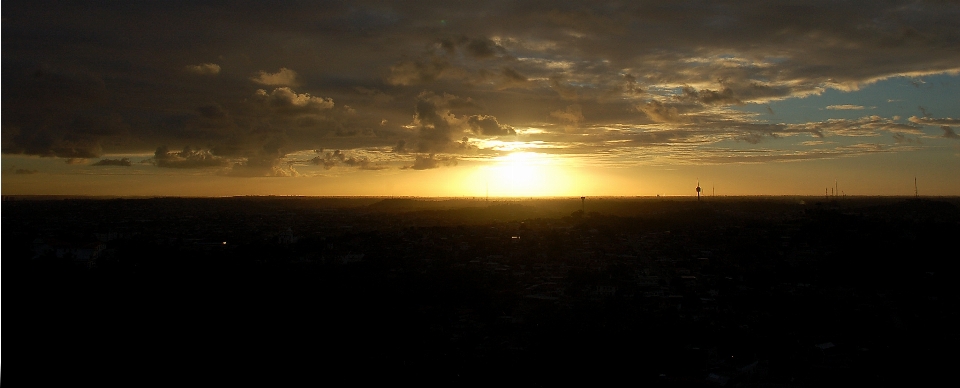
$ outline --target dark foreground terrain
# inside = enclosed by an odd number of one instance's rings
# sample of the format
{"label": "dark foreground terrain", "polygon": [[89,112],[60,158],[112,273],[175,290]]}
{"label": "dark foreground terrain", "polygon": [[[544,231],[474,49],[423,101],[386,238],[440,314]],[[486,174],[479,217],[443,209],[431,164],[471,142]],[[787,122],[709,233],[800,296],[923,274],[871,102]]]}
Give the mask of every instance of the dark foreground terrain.
{"label": "dark foreground terrain", "polygon": [[580,383],[592,386],[740,386],[744,387],[919,386],[955,380],[960,338],[957,243],[960,232],[960,199],[954,198],[678,198],[589,198],[501,201],[359,198],[77,199],[5,198],[2,204],[6,381],[33,386],[76,385],[308,385],[412,382],[421,386],[545,386]]}

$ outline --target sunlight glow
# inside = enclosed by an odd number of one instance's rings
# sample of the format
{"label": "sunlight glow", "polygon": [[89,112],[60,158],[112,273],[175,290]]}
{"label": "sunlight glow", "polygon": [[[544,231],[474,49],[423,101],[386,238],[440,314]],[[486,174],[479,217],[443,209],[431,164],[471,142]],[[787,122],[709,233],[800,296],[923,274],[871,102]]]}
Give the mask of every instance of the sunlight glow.
{"label": "sunlight glow", "polygon": [[478,168],[474,181],[479,181],[485,186],[480,190],[488,191],[490,196],[499,197],[536,197],[570,195],[576,182],[576,177],[565,170],[563,164],[554,156],[531,152],[514,152],[504,156],[495,158],[492,164]]}

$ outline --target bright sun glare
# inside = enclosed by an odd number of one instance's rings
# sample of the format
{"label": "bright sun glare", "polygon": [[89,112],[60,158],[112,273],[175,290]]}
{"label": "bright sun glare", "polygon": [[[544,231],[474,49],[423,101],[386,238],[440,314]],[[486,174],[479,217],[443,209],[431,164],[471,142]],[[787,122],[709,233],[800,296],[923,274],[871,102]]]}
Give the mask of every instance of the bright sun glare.
{"label": "bright sun glare", "polygon": [[514,197],[553,196],[565,195],[570,189],[572,178],[565,173],[559,161],[549,155],[530,152],[514,152],[504,156],[496,158],[492,164],[481,168],[481,173],[490,196]]}

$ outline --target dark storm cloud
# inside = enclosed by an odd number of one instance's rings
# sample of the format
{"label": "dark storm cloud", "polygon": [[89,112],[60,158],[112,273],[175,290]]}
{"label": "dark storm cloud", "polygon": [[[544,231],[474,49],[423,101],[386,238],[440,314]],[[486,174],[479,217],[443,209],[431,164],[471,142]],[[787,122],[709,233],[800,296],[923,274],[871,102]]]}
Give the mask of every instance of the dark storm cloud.
{"label": "dark storm cloud", "polygon": [[[600,145],[607,140],[591,127],[655,125],[707,137],[706,142],[737,138],[751,143],[772,135],[742,129],[756,123],[755,118],[736,115],[725,107],[819,94],[830,89],[855,90],[888,77],[959,73],[960,65],[960,3],[953,1],[851,1],[803,0],[790,2],[665,0],[637,2],[405,2],[341,1],[319,2],[99,2],[17,1],[5,3],[2,100],[3,152],[67,158],[96,158],[119,152],[151,152],[161,146],[201,145],[210,155],[166,151],[153,159],[161,167],[226,166],[242,175],[294,175],[283,161],[287,153],[324,147],[395,147],[397,152],[460,153],[463,136],[504,136],[532,127],[578,132],[580,142]],[[874,130],[915,133],[916,128],[892,122],[800,123],[785,129],[853,136]],[[954,121],[924,117],[910,120],[917,125],[959,125]],[[279,140],[283,153],[264,152],[264,146]]]}

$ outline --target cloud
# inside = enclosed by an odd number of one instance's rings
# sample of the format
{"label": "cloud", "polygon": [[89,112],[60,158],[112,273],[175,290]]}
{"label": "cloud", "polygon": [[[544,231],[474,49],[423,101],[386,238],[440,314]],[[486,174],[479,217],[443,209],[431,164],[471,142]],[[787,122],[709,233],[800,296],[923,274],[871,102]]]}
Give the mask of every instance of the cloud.
{"label": "cloud", "polygon": [[246,161],[234,163],[224,175],[236,177],[295,177],[300,174],[291,166],[278,159],[268,158],[258,158],[250,158]]}
{"label": "cloud", "polygon": [[390,67],[390,74],[387,78],[388,84],[405,86],[426,83],[430,82],[439,78],[442,73],[450,67],[449,62],[442,58],[431,58],[424,60],[409,60],[398,63]]}
{"label": "cloud", "polygon": [[131,166],[131,161],[127,158],[123,158],[121,159],[102,159],[92,164],[92,166]]}
{"label": "cloud", "polygon": [[24,169],[18,169],[14,170],[14,173],[20,175],[30,175],[38,173],[38,170]]}
{"label": "cloud", "polygon": [[403,169],[424,170],[438,168],[442,166],[456,166],[458,162],[457,158],[452,156],[444,157],[439,157],[431,154],[428,156],[417,155],[413,164],[409,166],[404,166]]}
{"label": "cloud", "polygon": [[917,143],[918,145],[921,141],[917,138],[910,138],[905,135],[901,133],[894,133],[892,136],[896,144],[912,144]]}
{"label": "cloud", "polygon": [[227,165],[227,161],[219,157],[213,155],[208,151],[197,149],[193,149],[189,146],[178,152],[170,152],[166,146],[161,146],[156,149],[153,160],[154,163],[157,167],[166,168],[187,169],[200,168],[223,167]]}
{"label": "cloud", "polygon": [[568,105],[564,110],[557,110],[550,113],[550,116],[558,119],[566,126],[568,130],[578,128],[584,119],[581,106],[578,104]]}
{"label": "cloud", "polygon": [[[49,157],[72,158],[97,158],[104,152],[103,143],[121,143],[130,128],[121,118],[113,115],[100,115],[79,110],[73,111],[60,111],[55,107],[49,107],[55,111],[47,112],[45,117],[35,117],[21,122],[26,126],[4,126],[4,131],[9,133],[9,142],[5,137],[3,153],[17,153]],[[19,118],[24,113],[14,110]]]}
{"label": "cloud", "polygon": [[529,86],[529,82],[528,78],[512,68],[508,67],[503,67],[500,72],[501,80],[498,89],[501,90],[509,88],[521,88]]}
{"label": "cloud", "polygon": [[826,109],[831,110],[861,110],[866,109],[864,106],[847,104],[842,104],[840,105],[831,105],[826,107]]}
{"label": "cloud", "polygon": [[287,68],[280,68],[277,73],[268,73],[264,71],[260,71],[256,77],[252,77],[251,80],[259,84],[271,86],[298,86],[297,76],[298,76],[297,72]]}
{"label": "cloud", "polygon": [[311,161],[312,163],[323,166],[327,170],[339,165],[344,165],[352,167],[356,167],[361,170],[365,170],[374,171],[388,169],[388,166],[371,161],[369,157],[363,156],[356,157],[354,156],[348,156],[340,150],[336,150],[314,157]]}
{"label": "cloud", "polygon": [[960,125],[960,119],[950,118],[940,118],[920,117],[912,116],[907,120],[913,123],[923,125]]}
{"label": "cloud", "polygon": [[221,68],[218,64],[210,63],[204,63],[199,65],[188,65],[184,67],[184,70],[190,73],[198,75],[215,75],[220,74]]}
{"label": "cloud", "polygon": [[[331,7],[325,3],[282,3],[265,7],[250,3],[147,3],[121,7],[118,3],[59,4],[55,13],[45,2],[17,2],[7,11],[19,17],[4,21],[5,31],[18,38],[4,46],[3,152],[81,160],[110,155],[154,152],[158,145],[199,145],[208,151],[164,152],[151,161],[163,167],[214,166],[248,175],[292,174],[282,154],[261,155],[264,144],[276,141],[289,153],[326,147],[345,150],[374,149],[441,155],[480,155],[488,137],[509,136],[559,154],[589,149],[594,155],[630,147],[646,153],[652,144],[664,150],[739,141],[741,147],[767,148],[763,141],[777,136],[777,147],[809,141],[809,136],[852,137],[903,135],[901,140],[922,135],[921,126],[957,128],[957,119],[922,116],[899,121],[887,110],[873,119],[825,120],[785,124],[773,122],[795,118],[788,105],[762,117],[735,112],[739,104],[758,104],[761,111],[773,101],[859,89],[885,79],[925,80],[924,94],[947,89],[931,75],[960,73],[960,31],[956,27],[960,3],[937,1],[859,3],[801,0],[788,3],[753,0],[711,3],[682,0],[604,3],[552,2],[547,11],[538,3],[519,3],[503,8],[481,3],[451,5],[447,2],[380,4],[355,2],[349,7]],[[827,106],[819,115],[839,114],[841,108],[875,109],[850,96],[849,104]],[[337,166],[362,168],[364,153],[349,152]],[[113,15],[111,24],[89,15]],[[204,23],[196,23],[195,14],[207,15]]]}
{"label": "cloud", "polygon": [[279,87],[268,93],[265,89],[260,89],[256,91],[255,96],[258,100],[271,107],[283,110],[310,111],[319,111],[334,108],[334,102],[329,98],[316,97],[312,96],[308,93],[297,93],[288,87]]}
{"label": "cloud", "polygon": [[678,109],[674,106],[670,106],[656,100],[653,100],[637,107],[637,109],[647,115],[650,120],[654,122],[665,123],[675,123],[683,121]]}
{"label": "cloud", "polygon": [[300,175],[291,164],[284,160],[285,154],[282,149],[280,140],[274,139],[266,143],[256,152],[247,156],[245,160],[234,162],[229,170],[221,170],[225,175],[237,177],[296,177]]}
{"label": "cloud", "polygon": [[894,120],[874,115],[853,120],[847,119],[835,119],[819,122],[786,125],[788,129],[797,130],[808,131],[833,135],[852,136],[874,136],[882,132],[899,133],[910,133],[918,135],[922,134],[919,128],[912,125],[900,123]]}
{"label": "cloud", "polygon": [[477,135],[486,136],[499,136],[516,135],[515,130],[509,126],[500,124],[495,117],[484,115],[474,115],[467,118],[467,123],[472,131]]}
{"label": "cloud", "polygon": [[[412,125],[417,131],[417,152],[425,153],[448,152],[460,152],[470,149],[462,139],[469,134],[477,136],[500,136],[515,135],[516,131],[511,126],[500,124],[495,116],[480,114],[470,115],[466,114],[458,115],[453,111],[472,111],[481,108],[468,98],[464,99],[450,94],[437,95],[431,92],[425,92],[418,95]],[[399,151],[404,151],[406,144],[402,143],[403,147],[394,147]]]}
{"label": "cloud", "polygon": [[944,132],[942,136],[942,137],[952,139],[960,139],[960,135],[959,137],[956,132],[949,126],[944,125],[940,127],[943,131]]}
{"label": "cloud", "polygon": [[482,58],[480,59],[490,58],[495,56],[504,54],[505,49],[489,39],[472,39],[464,45],[465,52],[475,58]]}
{"label": "cloud", "polygon": [[549,80],[549,85],[562,99],[567,100],[577,100],[579,96],[577,89],[569,84],[564,82],[563,77],[558,75],[552,75]]}
{"label": "cloud", "polygon": [[743,105],[743,102],[735,97],[733,90],[727,87],[717,91],[707,89],[697,90],[692,87],[687,86],[682,89],[681,101],[693,101],[707,105]]}

